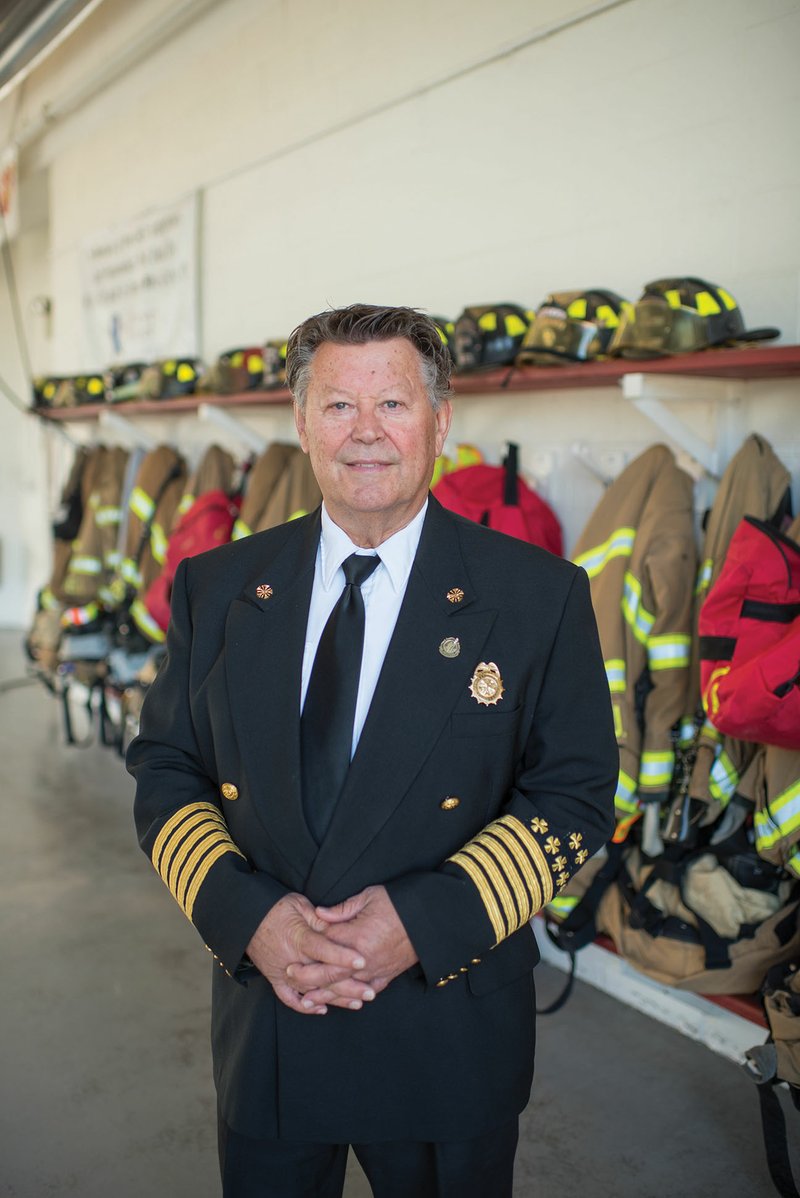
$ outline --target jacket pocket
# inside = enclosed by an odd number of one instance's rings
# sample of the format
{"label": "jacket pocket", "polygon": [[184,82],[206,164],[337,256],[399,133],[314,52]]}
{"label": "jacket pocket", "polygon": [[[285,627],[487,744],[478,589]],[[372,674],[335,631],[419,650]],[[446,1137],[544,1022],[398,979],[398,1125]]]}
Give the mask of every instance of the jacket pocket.
{"label": "jacket pocket", "polygon": [[510,710],[495,711],[485,708],[480,710],[452,713],[451,718],[451,733],[454,737],[495,736],[510,734],[516,731],[520,711],[520,707]]}

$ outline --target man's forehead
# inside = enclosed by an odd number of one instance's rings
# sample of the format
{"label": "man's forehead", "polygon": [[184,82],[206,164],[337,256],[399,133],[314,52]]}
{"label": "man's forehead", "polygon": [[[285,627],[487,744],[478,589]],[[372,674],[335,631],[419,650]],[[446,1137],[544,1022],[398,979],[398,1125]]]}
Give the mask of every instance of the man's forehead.
{"label": "man's forehead", "polygon": [[398,390],[415,391],[422,386],[420,354],[408,340],[398,338],[344,346],[334,342],[324,342],[316,352],[312,361],[309,381],[316,389],[354,394],[366,391],[378,394]]}

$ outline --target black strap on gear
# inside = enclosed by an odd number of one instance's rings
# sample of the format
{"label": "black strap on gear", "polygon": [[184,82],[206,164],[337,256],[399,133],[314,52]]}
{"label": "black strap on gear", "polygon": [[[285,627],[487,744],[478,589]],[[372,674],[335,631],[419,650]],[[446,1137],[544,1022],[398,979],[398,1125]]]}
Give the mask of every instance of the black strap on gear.
{"label": "black strap on gear", "polygon": [[[773,1078],[757,1085],[760,1107],[761,1121],[767,1164],[772,1181],[781,1198],[800,1198],[800,1193],[794,1179],[788,1149],[786,1124],[783,1110],[775,1088],[778,1079]],[[795,1108],[800,1112],[800,1089],[790,1085],[789,1090]]]}
{"label": "black strap on gear", "polygon": [[566,983],[560,994],[546,1008],[536,1008],[537,1015],[546,1015],[556,1012],[564,1006],[573,990],[576,973],[576,953],[594,940],[596,933],[596,916],[602,897],[617,877],[622,866],[624,844],[609,843],[607,850],[607,859],[590,884],[583,896],[564,921],[557,923],[545,923],[545,932],[552,943],[569,956],[570,966]]}

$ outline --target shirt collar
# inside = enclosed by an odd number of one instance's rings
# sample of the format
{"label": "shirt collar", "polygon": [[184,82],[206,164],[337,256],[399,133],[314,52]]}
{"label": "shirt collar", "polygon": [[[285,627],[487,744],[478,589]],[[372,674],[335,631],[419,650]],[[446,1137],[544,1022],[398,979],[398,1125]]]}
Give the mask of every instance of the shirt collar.
{"label": "shirt collar", "polygon": [[[399,593],[405,587],[417,549],[428,504],[428,500],[410,523],[379,545],[375,550],[380,556],[382,565],[378,569],[385,568],[394,592]],[[323,502],[321,515],[320,562],[321,583],[326,591],[332,587],[336,575],[345,559],[355,552],[368,552],[355,545],[344,531],[332,520]]]}

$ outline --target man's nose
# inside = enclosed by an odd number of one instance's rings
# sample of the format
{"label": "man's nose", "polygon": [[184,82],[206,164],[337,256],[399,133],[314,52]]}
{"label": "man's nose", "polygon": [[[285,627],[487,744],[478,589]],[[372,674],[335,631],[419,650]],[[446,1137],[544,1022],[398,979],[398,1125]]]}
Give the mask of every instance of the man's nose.
{"label": "man's nose", "polygon": [[373,409],[359,409],[357,414],[352,433],[353,438],[365,443],[373,443],[382,436],[382,428],[379,415]]}

